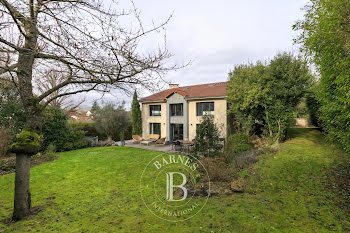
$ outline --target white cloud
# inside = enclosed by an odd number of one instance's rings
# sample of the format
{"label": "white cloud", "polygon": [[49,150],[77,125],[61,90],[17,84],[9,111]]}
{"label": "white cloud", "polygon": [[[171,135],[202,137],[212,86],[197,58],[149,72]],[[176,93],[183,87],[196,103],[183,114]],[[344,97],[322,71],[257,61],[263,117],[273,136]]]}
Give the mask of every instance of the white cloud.
{"label": "white cloud", "polygon": [[[306,4],[307,0],[222,0],[146,0],[134,0],[137,7],[141,10],[143,19],[147,26],[154,22],[161,23],[173,12],[174,16],[167,28],[167,43],[171,52],[176,55],[172,60],[180,63],[193,59],[193,65],[176,72],[170,72],[165,78],[171,81],[183,85],[221,81],[226,81],[228,72],[237,64],[270,58],[282,51],[298,51],[292,40],[297,35],[291,28],[295,21],[302,18],[303,14],[301,8]],[[118,98],[109,95],[108,99],[119,101],[124,100],[130,103],[132,98],[118,92]],[[154,44],[154,37],[142,43],[145,50],[154,48],[158,44]],[[130,7],[129,0],[121,0],[120,6]],[[94,94],[88,94],[87,97],[91,103],[93,98],[99,98]],[[143,96],[150,94],[147,90],[142,92]]]}

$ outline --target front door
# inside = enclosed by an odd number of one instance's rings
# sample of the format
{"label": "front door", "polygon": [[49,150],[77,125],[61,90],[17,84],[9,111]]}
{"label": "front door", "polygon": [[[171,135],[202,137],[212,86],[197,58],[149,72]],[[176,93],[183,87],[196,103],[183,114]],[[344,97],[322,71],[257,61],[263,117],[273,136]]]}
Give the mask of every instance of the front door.
{"label": "front door", "polygon": [[171,134],[171,139],[172,141],[177,140],[183,140],[183,124],[171,124],[170,130],[171,128],[170,136]]}

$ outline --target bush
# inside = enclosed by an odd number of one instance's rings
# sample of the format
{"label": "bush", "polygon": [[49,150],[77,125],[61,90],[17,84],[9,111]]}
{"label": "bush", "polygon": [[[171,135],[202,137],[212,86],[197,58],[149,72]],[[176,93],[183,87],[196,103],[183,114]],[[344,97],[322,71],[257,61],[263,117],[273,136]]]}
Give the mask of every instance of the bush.
{"label": "bush", "polygon": [[247,168],[258,161],[258,156],[260,152],[256,150],[248,150],[250,151],[245,151],[238,154],[234,157],[234,162],[236,167],[242,169]]}
{"label": "bush", "polygon": [[64,141],[62,148],[60,148],[60,152],[62,149],[63,151],[70,150],[74,150],[86,147],[88,145],[85,139],[85,135],[83,130],[77,129],[74,128],[69,126],[67,132],[65,136]]}
{"label": "bush", "polygon": [[56,153],[56,147],[54,145],[50,144],[47,148],[42,155],[43,156],[41,157],[47,161],[52,161],[56,159],[57,158]]}
{"label": "bush", "polygon": [[[239,171],[232,162],[231,164],[225,162],[224,158],[217,157],[213,158],[209,157],[207,157],[200,160],[207,172],[210,180],[210,182],[231,182],[233,178],[235,178],[238,174]],[[204,179],[201,181],[207,181],[205,176],[204,176],[200,179]],[[206,174],[205,171],[202,171],[202,174]]]}
{"label": "bush", "polygon": [[107,138],[106,134],[99,133],[96,129],[95,124],[96,123],[89,123],[75,122],[73,123],[69,123],[69,126],[75,129],[78,129],[84,131],[85,136],[90,137],[94,137],[98,136],[100,139],[105,138]]}
{"label": "bush", "polygon": [[201,155],[205,157],[214,157],[219,155],[223,146],[220,143],[219,132],[214,122],[213,117],[209,116],[203,116],[203,118],[201,124],[199,125],[195,139],[195,144],[194,144],[192,152],[194,156],[198,156]]}
{"label": "bush", "polygon": [[[95,123],[85,123],[75,122],[73,123],[69,123],[69,126],[77,130],[77,129],[83,131],[85,136],[88,137],[96,137],[96,135],[99,139],[103,139],[107,138],[107,135],[102,133],[100,133],[96,130]],[[124,136],[125,140],[129,140],[132,139],[132,125],[131,121],[128,121],[127,124],[126,129],[124,132]],[[115,141],[120,141],[120,132],[118,135],[116,134],[112,136],[112,139]]]}
{"label": "bush", "polygon": [[320,104],[318,100],[317,101],[316,92],[314,91],[310,91],[312,92],[307,93],[306,98],[306,104],[309,115],[309,120],[310,124],[316,127],[321,127],[320,112],[319,113]]}
{"label": "bush", "polygon": [[85,147],[87,145],[84,138],[85,136],[84,132],[79,125],[68,125],[68,116],[61,109],[57,108],[50,107],[45,110],[43,117],[43,128],[42,130],[44,138],[42,146],[42,150],[46,150],[49,145],[54,145],[58,151],[74,150]]}
{"label": "bush", "polygon": [[242,152],[251,150],[253,148],[252,147],[249,143],[249,139],[247,135],[243,134],[232,134],[234,135],[230,135],[227,139],[225,145],[224,155],[227,162],[231,162],[234,161],[238,154]]}

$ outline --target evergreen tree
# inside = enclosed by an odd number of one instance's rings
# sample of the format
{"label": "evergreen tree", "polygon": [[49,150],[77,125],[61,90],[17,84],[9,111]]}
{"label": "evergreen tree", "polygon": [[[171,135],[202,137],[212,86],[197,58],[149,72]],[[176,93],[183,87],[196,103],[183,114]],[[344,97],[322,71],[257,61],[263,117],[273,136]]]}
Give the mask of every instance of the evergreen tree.
{"label": "evergreen tree", "polygon": [[140,106],[138,101],[136,89],[133,96],[132,109],[132,134],[135,135],[141,135],[142,133],[142,123]]}
{"label": "evergreen tree", "polygon": [[94,102],[90,110],[92,114],[95,114],[101,109],[97,102],[98,101],[94,101]]}
{"label": "evergreen tree", "polygon": [[212,116],[203,116],[203,117],[202,121],[197,130],[197,133],[195,139],[195,143],[192,151],[193,155],[197,157],[200,155],[206,157],[214,157],[219,155],[222,148],[222,145],[220,144],[219,131],[216,125],[215,124]]}

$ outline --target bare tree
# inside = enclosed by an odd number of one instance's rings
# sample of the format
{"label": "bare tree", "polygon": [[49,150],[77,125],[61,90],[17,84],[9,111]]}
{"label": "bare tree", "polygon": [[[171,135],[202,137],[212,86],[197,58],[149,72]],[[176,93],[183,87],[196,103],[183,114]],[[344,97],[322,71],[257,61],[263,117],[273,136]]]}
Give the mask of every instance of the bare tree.
{"label": "bare tree", "polygon": [[[75,112],[74,111],[85,102],[85,98],[80,99],[77,103],[72,100],[70,95],[61,95],[72,90],[69,90],[70,86],[66,86],[66,87],[58,89],[45,98],[42,102],[46,102],[48,100],[53,99],[49,104],[50,106],[59,108],[63,110],[67,113]],[[62,72],[61,72],[53,68],[48,70],[41,76],[36,81],[36,87],[40,93],[44,93],[54,88],[58,85],[63,82],[67,79]],[[61,97],[54,98],[59,95]]]}
{"label": "bare tree", "polygon": [[[126,91],[135,89],[129,87],[137,84],[146,87],[154,86],[166,71],[179,68],[175,66],[166,66],[166,61],[171,55],[166,48],[166,43],[151,52],[145,52],[141,46],[143,38],[163,30],[170,18],[158,25],[153,25],[147,30],[143,25],[138,10],[132,7],[130,11],[117,11],[113,0],[110,6],[104,6],[102,1],[96,0],[0,0],[0,51],[2,55],[0,74],[6,73],[17,88],[26,113],[26,129],[41,133],[42,113],[44,108],[57,98],[82,92],[95,91],[107,92],[114,88]],[[16,172],[14,210],[13,219],[18,220],[30,214],[31,204],[29,186],[30,157],[34,151],[22,149],[16,156]],[[33,86],[35,79],[40,78],[43,71],[51,67],[55,67],[65,78],[59,83],[41,93],[35,93]],[[130,24],[131,16],[137,24]],[[54,95],[58,90],[63,90],[60,94]]]}

